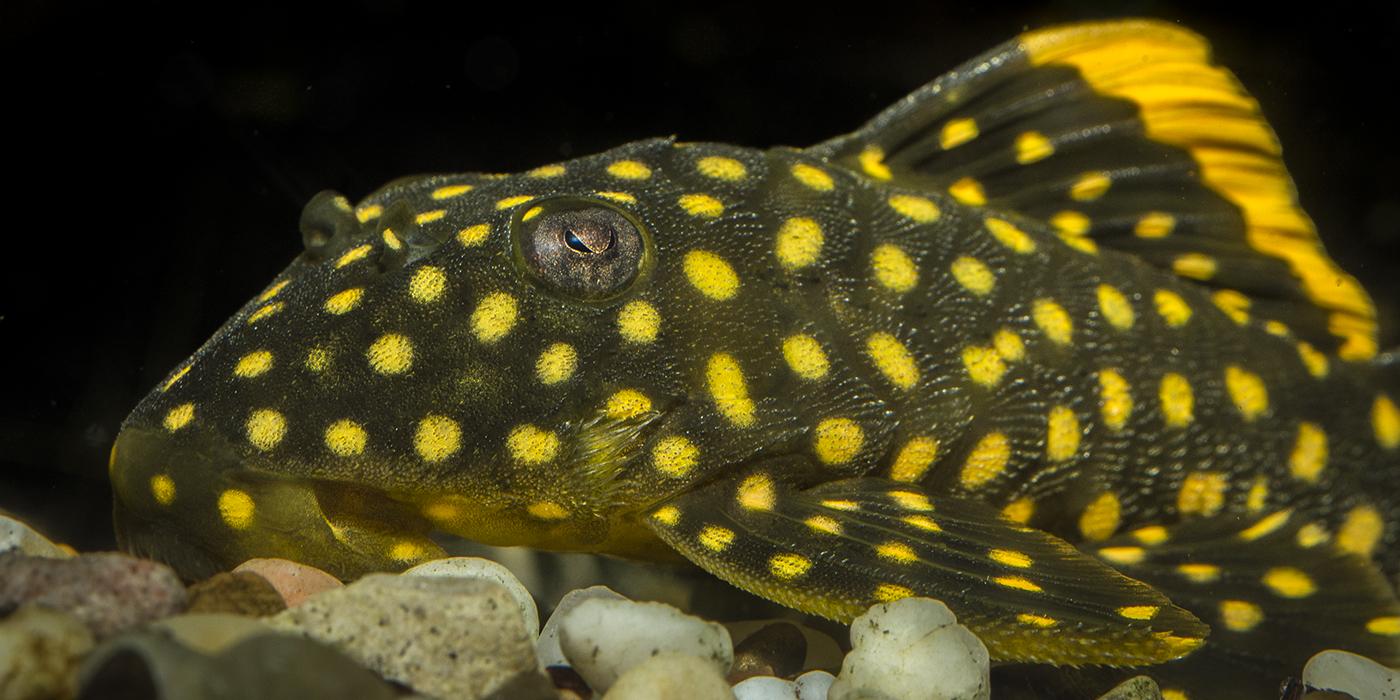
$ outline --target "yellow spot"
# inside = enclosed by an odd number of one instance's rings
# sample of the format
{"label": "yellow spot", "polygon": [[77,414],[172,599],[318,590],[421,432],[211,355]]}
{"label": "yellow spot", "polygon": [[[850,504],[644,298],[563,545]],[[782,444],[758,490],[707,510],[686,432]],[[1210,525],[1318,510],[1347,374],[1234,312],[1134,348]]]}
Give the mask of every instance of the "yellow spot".
{"label": "yellow spot", "polygon": [[900,293],[904,293],[914,288],[918,281],[918,270],[911,258],[898,246],[891,244],[882,244],[874,249],[871,258],[872,267],[877,281],[885,288]]}
{"label": "yellow spot", "polygon": [[908,441],[899,452],[891,468],[891,480],[906,482],[916,482],[921,480],[937,457],[939,443],[936,439],[929,437],[915,437]]}
{"label": "yellow spot", "polygon": [[674,435],[659,439],[652,449],[653,463],[656,469],[672,477],[682,477],[688,474],[698,462],[700,450],[692,442],[683,436]]}
{"label": "yellow spot", "polygon": [[326,447],[334,454],[344,457],[359,455],[363,452],[367,441],[366,431],[358,424],[348,419],[342,419],[331,424],[325,431],[324,440]]}
{"label": "yellow spot", "polygon": [[356,308],[363,296],[364,290],[360,288],[350,288],[337,293],[328,298],[324,304],[325,311],[334,315],[342,315]]}
{"label": "yellow spot", "polygon": [[363,206],[356,210],[356,218],[361,223],[365,223],[380,216],[383,210],[381,205],[375,204],[373,205]]}
{"label": "yellow spot", "polygon": [[161,391],[167,391],[190,371],[192,364],[186,364],[173,374],[161,387]]}
{"label": "yellow spot", "polygon": [[500,210],[508,209],[530,201],[534,199],[533,195],[519,195],[501,199],[496,202],[496,208]]}
{"label": "yellow spot", "polygon": [[1016,161],[1020,164],[1024,165],[1040,161],[1054,153],[1054,146],[1044,135],[1037,131],[1027,131],[1018,135],[1015,141]]}
{"label": "yellow spot", "polygon": [[673,505],[668,505],[660,508],[653,512],[651,516],[653,519],[667,526],[674,526],[678,524],[681,516],[681,512],[679,508]]}
{"label": "yellow spot", "polygon": [[1400,636],[1400,616],[1384,616],[1371,619],[1366,624],[1367,631],[1373,634],[1388,636]]}
{"label": "yellow spot", "polygon": [[892,178],[892,174],[883,161],[885,155],[883,149],[874,145],[868,145],[857,157],[863,171],[869,176],[879,180],[887,181]]}
{"label": "yellow spot", "polygon": [[1009,503],[1002,509],[1001,513],[1003,517],[1013,522],[1023,525],[1029,522],[1034,513],[1035,507],[1034,500],[1029,497],[1022,497]]}
{"label": "yellow spot", "polygon": [[1042,587],[1023,577],[1015,576],[1004,576],[1002,577],[995,577],[991,580],[997,584],[1005,587],[1032,592],[1042,592]]}
{"label": "yellow spot", "polygon": [[1292,514],[1292,509],[1286,509],[1266,516],[1239,533],[1240,539],[1247,541],[1254,541],[1274,532],[1286,524]]}
{"label": "yellow spot", "polygon": [[1111,182],[1107,174],[1101,171],[1090,171],[1080,175],[1071,186],[1069,193],[1071,198],[1077,201],[1085,202],[1097,200],[1105,194],[1110,186]]}
{"label": "yellow spot", "polygon": [[1197,472],[1186,475],[1182,483],[1178,494],[1177,507],[1181,514],[1195,514],[1206,518],[1215,514],[1224,506],[1224,494],[1228,484],[1225,474],[1218,472]]}
{"label": "yellow spot", "polygon": [[259,350],[244,355],[235,366],[234,373],[237,377],[250,378],[259,376],[270,370],[273,364],[273,354],[266,350]]}
{"label": "yellow spot", "polygon": [[659,313],[650,303],[640,300],[635,300],[629,302],[622,307],[617,318],[617,323],[620,335],[627,341],[638,343],[650,343],[656,339],[661,321]]}
{"label": "yellow spot", "polygon": [[1080,212],[1072,210],[1065,210],[1056,213],[1049,220],[1051,226],[1055,228],[1060,238],[1068,244],[1070,240],[1082,238],[1090,229],[1091,221],[1087,216]]}
{"label": "yellow spot", "polygon": [[619,203],[628,204],[636,204],[638,200],[632,195],[624,192],[608,191],[595,192],[596,195]]}
{"label": "yellow spot", "polygon": [[334,265],[337,269],[342,268],[359,260],[366,258],[372,250],[371,244],[363,244],[347,251],[338,258]]}
{"label": "yellow spot", "polygon": [[1195,583],[1208,583],[1216,581],[1219,577],[1221,573],[1220,567],[1212,564],[1198,563],[1187,563],[1176,566],[1176,571],[1182,576]]}
{"label": "yellow spot", "polygon": [[1073,323],[1064,308],[1054,301],[1049,299],[1038,299],[1033,303],[1032,318],[1036,324],[1052,342],[1061,345],[1066,345],[1071,342],[1073,330]]}
{"label": "yellow spot", "polygon": [[739,161],[731,158],[714,156],[700,158],[697,164],[697,170],[704,176],[731,182],[742,180],[747,175],[747,168]]}
{"label": "yellow spot", "polygon": [[[1189,695],[1183,690],[1172,688],[1165,688],[1161,690],[1162,700],[1190,700]],[[1190,640],[1198,646],[1199,640]],[[1196,648],[1194,646],[1190,648]]]}
{"label": "yellow spot", "polygon": [[807,518],[804,522],[810,529],[819,532],[838,535],[841,533],[841,527],[838,521],[827,516],[818,515]]}
{"label": "yellow spot", "polygon": [[370,345],[367,352],[367,358],[370,365],[376,372],[386,375],[395,375],[404,373],[411,368],[414,355],[414,349],[410,340],[405,335],[390,333],[381,336]]}
{"label": "yellow spot", "polygon": [[245,529],[252,524],[255,510],[253,499],[244,491],[233,489],[222,491],[218,499],[217,505],[221,520],[229,527],[235,529]]}
{"label": "yellow spot", "polygon": [[509,333],[516,323],[518,314],[517,303],[513,296],[504,292],[492,292],[482,299],[471,315],[471,325],[474,336],[483,343],[494,343]]}
{"label": "yellow spot", "polygon": [[473,247],[481,245],[486,239],[490,232],[490,228],[488,224],[478,224],[461,229],[457,234],[456,239],[463,247]]}
{"label": "yellow spot", "polygon": [[290,282],[290,280],[283,280],[271,286],[258,297],[259,301],[264,302],[269,301],[282,291]]}
{"label": "yellow spot", "polygon": [[1269,409],[1268,391],[1259,376],[1235,365],[1231,365],[1226,368],[1225,375],[1226,387],[1234,405],[1246,422],[1251,422]]}
{"label": "yellow spot", "polygon": [[1153,605],[1140,605],[1136,606],[1125,606],[1117,609],[1117,613],[1122,617],[1135,620],[1152,620],[1160,611],[1160,607]]}
{"label": "yellow spot", "polygon": [[1072,458],[1079,448],[1081,433],[1079,421],[1071,409],[1064,406],[1055,406],[1049,412],[1047,418],[1047,428],[1046,451],[1047,458],[1053,461],[1062,461]]}
{"label": "yellow spot", "polygon": [[816,428],[814,439],[814,452],[820,461],[829,465],[837,465],[847,463],[856,456],[863,444],[864,434],[861,428],[855,421],[845,418],[829,418],[821,421]]}
{"label": "yellow spot", "polygon": [[794,217],[786,220],[777,232],[775,251],[780,263],[789,270],[795,270],[815,263],[818,259],[822,249],[824,238],[821,228],[814,219],[803,217]]}
{"label": "yellow spot", "polygon": [[734,298],[740,284],[739,278],[729,263],[719,256],[711,252],[702,250],[692,250],[685,255],[683,265],[685,273],[692,286],[709,298],[722,301]]}
{"label": "yellow spot", "polygon": [[985,387],[995,387],[1006,372],[1006,366],[1003,361],[1002,356],[995,348],[976,346],[967,346],[962,353],[962,360],[969,377],[976,383]]}
{"label": "yellow spot", "polygon": [[278,445],[285,435],[286,429],[286,420],[280,412],[269,409],[258,409],[251,412],[245,426],[248,441],[259,449],[264,451],[272,449]]}
{"label": "yellow spot", "polygon": [[886,603],[915,596],[914,591],[904,586],[886,583],[880,583],[875,588],[872,595],[875,600],[879,602]]}
{"label": "yellow spot", "polygon": [[1294,477],[1308,483],[1316,483],[1327,462],[1328,456],[1328,438],[1319,425],[1309,422],[1302,422],[1299,426],[1295,445],[1289,459],[1290,471]]}
{"label": "yellow spot", "polygon": [[1101,412],[1104,423],[1110,429],[1116,431],[1123,429],[1132,415],[1133,405],[1129,382],[1115,369],[1106,369],[1099,372]]}
{"label": "yellow spot", "polygon": [[1225,289],[1217,291],[1212,294],[1212,300],[1218,309],[1238,325],[1244,325],[1248,323],[1251,302],[1248,297],[1234,290]]}
{"label": "yellow spot", "polygon": [[1305,598],[1316,592],[1316,585],[1308,575],[1299,569],[1291,567],[1275,567],[1267,571],[1261,579],[1262,583],[1279,596],[1287,598]]}
{"label": "yellow spot", "polygon": [[566,169],[563,165],[552,164],[539,167],[527,172],[527,176],[544,179],[558,177],[566,173]]}
{"label": "yellow spot", "polygon": [[737,492],[737,501],[743,508],[750,510],[771,511],[776,501],[776,495],[772,479],[765,474],[756,474],[746,478],[740,485]]}
{"label": "yellow spot", "polygon": [[961,286],[979,296],[985,296],[993,290],[996,280],[995,276],[987,266],[975,258],[965,256],[957,258],[951,265],[950,270],[955,278]]}
{"label": "yellow spot", "polygon": [[1134,227],[1134,234],[1138,237],[1146,239],[1154,239],[1166,237],[1173,231],[1177,221],[1171,214],[1153,211],[1146,214],[1137,221]]}
{"label": "yellow spot", "polygon": [[1121,509],[1120,501],[1116,495],[1110,492],[1104,492],[1088,505],[1081,514],[1079,521],[1079,529],[1085,538],[1092,541],[1099,541],[1106,540],[1114,534],[1120,525]]}
{"label": "yellow spot", "polygon": [[1267,502],[1269,491],[1267,478],[1261,475],[1256,478],[1247,495],[1246,502],[1246,508],[1249,513],[1257,513],[1263,510]]}
{"label": "yellow spot", "polygon": [[971,118],[958,118],[946,122],[940,132],[940,145],[943,150],[949,150],[974,139],[978,136],[979,130],[975,120]]}
{"label": "yellow spot", "polygon": [[646,395],[634,389],[622,389],[610,396],[606,403],[605,412],[608,417],[618,420],[631,419],[651,411],[652,403]]}
{"label": "yellow spot", "polygon": [[1133,326],[1135,319],[1135,313],[1127,298],[1117,289],[1107,284],[1100,284],[1097,289],[1097,296],[1100,309],[1105,319],[1113,326],[1121,330],[1128,330]]}
{"label": "yellow spot", "polygon": [[552,461],[559,451],[559,439],[554,432],[541,429],[531,424],[521,424],[512,429],[507,438],[507,449],[516,461],[529,465],[538,465]]}
{"label": "yellow spot", "polygon": [[1384,449],[1393,450],[1400,446],[1400,410],[1387,394],[1378,394],[1372,403],[1371,421],[1376,441]]}
{"label": "yellow spot", "polygon": [[1157,289],[1154,294],[1154,302],[1158,314],[1169,327],[1178,328],[1186,324],[1192,316],[1192,310],[1182,297],[1174,292],[1164,289]]}
{"label": "yellow spot", "polygon": [[783,342],[782,349],[785,360],[793,372],[803,379],[813,380],[822,378],[829,371],[829,362],[818,341],[811,336],[799,334],[787,337]]}
{"label": "yellow spot", "polygon": [[1367,558],[1371,557],[1380,539],[1383,529],[1383,521],[1375,508],[1367,505],[1353,507],[1347,514],[1336,535],[1336,545],[1344,551],[1355,553]]}
{"label": "yellow spot", "polygon": [[1020,336],[1013,331],[1004,328],[997,331],[993,337],[993,345],[999,355],[1007,362],[1016,362],[1025,358],[1025,346]]}
{"label": "yellow spot", "polygon": [[733,356],[726,353],[716,353],[709,358],[706,372],[707,384],[717,409],[731,423],[740,427],[749,427],[755,422],[754,405],[748,394],[743,372],[738,362]]}
{"label": "yellow spot", "polygon": [[415,218],[415,223],[421,225],[433,222],[438,220],[444,218],[447,210],[439,209],[419,213]]}
{"label": "yellow spot", "polygon": [[812,567],[812,562],[805,557],[794,553],[781,553],[771,557],[768,562],[770,571],[776,578],[786,581],[795,579],[805,574]]}
{"label": "yellow spot", "polygon": [[1296,541],[1299,546],[1305,548],[1311,548],[1328,542],[1330,538],[1330,534],[1322,524],[1314,522],[1307,524],[1300,528],[1296,534]]}
{"label": "yellow spot", "polygon": [[421,303],[429,303],[438,299],[444,291],[446,286],[446,276],[441,268],[426,265],[419,268],[410,279],[409,288],[410,297]]}
{"label": "yellow spot", "polygon": [[1162,544],[1168,540],[1169,534],[1166,528],[1161,526],[1147,526],[1135,530],[1131,533],[1133,537],[1143,544],[1151,546]]}
{"label": "yellow spot", "polygon": [[571,345],[562,342],[552,344],[539,355],[535,367],[536,376],[541,383],[548,385],[556,384],[570,379],[573,375],[577,365],[577,353]]}
{"label": "yellow spot", "polygon": [[1036,614],[1023,613],[1016,616],[1019,623],[1044,629],[1056,626],[1059,622],[1054,618]]}
{"label": "yellow spot", "polygon": [[403,244],[394,232],[389,228],[385,228],[382,233],[382,239],[386,246],[393,250],[400,250]]}
{"label": "yellow spot", "polygon": [[622,160],[611,163],[607,168],[607,172],[611,175],[618,178],[629,180],[640,180],[649,178],[652,173],[651,169],[644,164],[633,160]]}
{"label": "yellow spot", "polygon": [[1017,253],[1028,254],[1036,251],[1036,245],[1029,235],[1010,223],[1000,219],[988,217],[984,223],[990,234],[1000,243],[1007,248]]}
{"label": "yellow spot", "polygon": [[1222,624],[1229,630],[1237,632],[1247,632],[1257,626],[1263,619],[1263,612],[1260,607],[1250,602],[1237,600],[1224,600],[1219,605],[1219,612]]}
{"label": "yellow spot", "polygon": [[878,332],[873,334],[867,339],[866,348],[868,354],[881,373],[897,388],[907,390],[915,386],[919,378],[919,369],[911,353],[896,337],[888,333]]}
{"label": "yellow spot", "polygon": [[938,220],[941,215],[939,208],[933,201],[922,197],[897,194],[889,197],[887,201],[890,207],[902,215],[918,223],[928,223]]}
{"label": "yellow spot", "polygon": [[988,551],[988,557],[993,560],[1004,565],[1019,568],[1029,568],[1032,564],[1032,559],[1024,553],[1018,551],[994,548]]}
{"label": "yellow spot", "polygon": [[1182,375],[1175,373],[1166,373],[1161,380],[1159,390],[1159,398],[1165,424],[1169,427],[1179,428],[1187,425],[1194,420],[1194,395],[1189,381]]}
{"label": "yellow spot", "polygon": [[908,546],[900,542],[893,541],[880,544],[876,548],[876,552],[878,556],[899,563],[908,563],[919,560],[917,554]]}
{"label": "yellow spot", "polygon": [[279,301],[268,304],[258,309],[248,316],[247,323],[250,325],[277,313],[284,308],[284,303]]}
{"label": "yellow spot", "polygon": [[853,501],[840,499],[826,499],[821,501],[822,506],[830,509],[846,511],[854,511],[859,509],[859,504]]}
{"label": "yellow spot", "polygon": [[722,202],[711,196],[703,194],[685,194],[680,196],[678,201],[681,207],[690,215],[702,218],[716,218],[723,214],[725,208]]}
{"label": "yellow spot", "polygon": [[917,492],[897,490],[889,493],[890,496],[898,506],[906,510],[919,511],[927,512],[933,510],[933,506],[926,495]]}
{"label": "yellow spot", "polygon": [[156,502],[163,506],[168,506],[174,501],[176,494],[176,489],[175,484],[172,478],[165,474],[158,474],[150,478],[150,487],[152,495]]}
{"label": "yellow spot", "polygon": [[412,561],[423,557],[427,554],[427,550],[419,543],[405,540],[396,542],[389,549],[388,554],[389,558],[396,561],[405,562]]}
{"label": "yellow spot", "polygon": [[988,202],[981,183],[969,176],[960,179],[949,186],[948,192],[961,203],[971,206],[983,206]]}
{"label": "yellow spot", "polygon": [[1198,280],[1209,280],[1216,274],[1217,264],[1214,258],[1203,254],[1189,253],[1176,257],[1172,262],[1172,271],[1180,276]]}
{"label": "yellow spot", "polygon": [[980,487],[998,476],[1004,471],[1011,456],[1010,442],[1006,435],[1000,432],[992,432],[982,437],[969,454],[963,466],[960,476],[961,486],[970,489]]}
{"label": "yellow spot", "polygon": [[473,185],[463,184],[459,184],[440,187],[432,191],[431,198],[435,200],[441,200],[453,198],[469,192],[473,189]]}
{"label": "yellow spot", "polygon": [[1311,376],[1318,378],[1326,377],[1329,371],[1329,361],[1326,355],[1318,351],[1311,345],[1305,341],[1299,341],[1296,346],[1300,358]]}
{"label": "yellow spot", "polygon": [[308,370],[315,372],[322,372],[329,366],[330,358],[329,352],[322,348],[317,347],[309,350],[305,360],[305,365]]}
{"label": "yellow spot", "polygon": [[735,537],[735,532],[729,529],[712,525],[706,525],[697,536],[697,540],[704,548],[717,553],[722,552],[731,545]]}
{"label": "yellow spot", "polygon": [[1287,338],[1291,336],[1291,331],[1287,325],[1277,320],[1267,320],[1264,324],[1265,331],[1272,335],[1283,338]]}
{"label": "yellow spot", "polygon": [[415,432],[414,442],[415,450],[424,461],[431,463],[440,462],[455,453],[460,447],[461,430],[457,422],[445,416],[429,414],[420,421]]}
{"label": "yellow spot", "polygon": [[1142,547],[1130,546],[1117,546],[1100,549],[1098,553],[1100,557],[1112,563],[1122,565],[1135,565],[1141,563],[1145,558],[1145,551]]}
{"label": "yellow spot", "polygon": [[934,521],[926,516],[918,515],[912,515],[902,518],[903,522],[919,529],[929,532],[941,532],[942,528]]}
{"label": "yellow spot", "polygon": [[790,172],[794,178],[807,187],[817,191],[826,192],[834,189],[834,181],[826,172],[816,167],[803,163],[793,164]]}
{"label": "yellow spot", "polygon": [[529,515],[537,519],[549,521],[558,520],[562,520],[568,517],[571,513],[566,508],[559,504],[552,501],[538,501],[528,505],[526,510]]}

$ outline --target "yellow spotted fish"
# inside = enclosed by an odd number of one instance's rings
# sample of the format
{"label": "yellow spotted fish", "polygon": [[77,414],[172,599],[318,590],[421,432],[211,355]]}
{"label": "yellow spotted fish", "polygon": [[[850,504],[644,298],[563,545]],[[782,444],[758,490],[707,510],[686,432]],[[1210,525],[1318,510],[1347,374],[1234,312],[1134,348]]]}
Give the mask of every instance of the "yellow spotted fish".
{"label": "yellow spotted fish", "polygon": [[331,192],[317,196],[302,214],[305,253],[137,406],[119,435],[110,463],[120,544],[198,578],[256,556],[291,557],[348,577],[441,557],[435,532],[489,543],[689,561],[744,590],[796,609],[847,622],[872,604],[920,594],[944,600],[1002,662],[1015,662],[1042,695],[1094,695],[1145,666],[1172,699],[1268,697],[1316,651],[1339,647],[1399,665],[1400,372],[1393,356],[1377,353],[1375,310],[1363,288],[1328,258],[1282,164],[1279,145],[1255,103],[1194,33],[1156,21],[1068,25],[1026,33],[918,90],[853,133],[807,149],[758,149],[654,139],[515,175],[439,175],[399,179],[356,205]]}

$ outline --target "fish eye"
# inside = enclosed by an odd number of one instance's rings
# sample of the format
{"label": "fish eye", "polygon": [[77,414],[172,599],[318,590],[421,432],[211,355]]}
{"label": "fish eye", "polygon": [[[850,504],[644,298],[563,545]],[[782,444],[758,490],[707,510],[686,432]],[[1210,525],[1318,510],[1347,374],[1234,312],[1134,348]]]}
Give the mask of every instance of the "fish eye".
{"label": "fish eye", "polygon": [[537,202],[518,213],[512,224],[514,242],[518,261],[530,276],[555,293],[583,301],[605,301],[626,291],[638,277],[648,256],[648,241],[639,222],[611,204],[596,200],[577,198],[556,198]]}

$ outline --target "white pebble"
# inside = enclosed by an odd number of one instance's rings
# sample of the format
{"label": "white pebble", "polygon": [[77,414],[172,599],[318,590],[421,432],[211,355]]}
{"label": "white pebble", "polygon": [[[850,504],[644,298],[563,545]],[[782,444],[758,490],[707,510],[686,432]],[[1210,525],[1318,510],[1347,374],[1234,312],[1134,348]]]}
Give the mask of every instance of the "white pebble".
{"label": "white pebble", "polygon": [[0,554],[13,550],[27,555],[51,558],[71,558],[73,554],[57,545],[21,521],[4,515],[0,515]]}
{"label": "white pebble", "polygon": [[709,661],[692,656],[670,653],[661,653],[631,668],[614,683],[603,696],[601,700],[732,700],[734,695],[724,678]]}
{"label": "white pebble", "polygon": [[470,579],[482,579],[497,582],[504,586],[515,600],[520,610],[528,634],[533,638],[540,633],[539,614],[535,601],[529,592],[510,570],[498,563],[487,559],[472,557],[451,557],[422,563],[405,571],[402,575],[411,576],[447,577]]}
{"label": "white pebble", "polygon": [[589,587],[570,591],[563,596],[544,625],[536,643],[537,658],[543,666],[569,665],[559,644],[559,627],[566,614],[585,600],[596,598],[616,600],[627,599],[607,586],[596,585]]}
{"label": "white pebble", "polygon": [[835,679],[834,675],[822,670],[814,670],[798,676],[795,681],[799,700],[827,700],[829,690]]}
{"label": "white pebble", "polygon": [[942,602],[926,598],[908,598],[874,606],[851,624],[852,651],[844,660],[841,671],[829,691],[829,700],[853,700],[857,698],[925,698],[929,700],[989,700],[989,658],[985,646],[966,628],[956,623],[956,618]]}
{"label": "white pebble", "polygon": [[604,691],[629,669],[660,653],[673,652],[700,658],[712,664],[721,675],[726,674],[733,660],[732,641],[723,626],[687,615],[670,605],[594,598],[583,601],[564,615],[559,628],[559,641],[564,654],[574,668],[595,691]]}
{"label": "white pebble", "polygon": [[798,700],[797,689],[792,681],[770,676],[755,676],[747,679],[733,686],[732,690],[736,700]]}
{"label": "white pebble", "polygon": [[1336,650],[1327,650],[1314,655],[1306,664],[1302,674],[1303,682],[1316,688],[1343,692],[1357,698],[1384,700],[1400,700],[1400,671],[1388,668],[1368,658],[1353,653]]}

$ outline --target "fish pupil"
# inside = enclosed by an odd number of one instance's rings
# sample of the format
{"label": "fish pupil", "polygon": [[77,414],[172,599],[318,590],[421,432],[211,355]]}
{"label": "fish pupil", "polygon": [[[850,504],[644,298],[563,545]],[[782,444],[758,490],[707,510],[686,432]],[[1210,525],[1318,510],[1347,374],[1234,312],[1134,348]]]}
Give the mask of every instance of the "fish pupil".
{"label": "fish pupil", "polygon": [[610,226],[600,230],[594,229],[585,230],[582,237],[572,226],[564,229],[564,242],[570,249],[583,254],[596,254],[604,252],[612,247],[615,241],[616,235]]}

